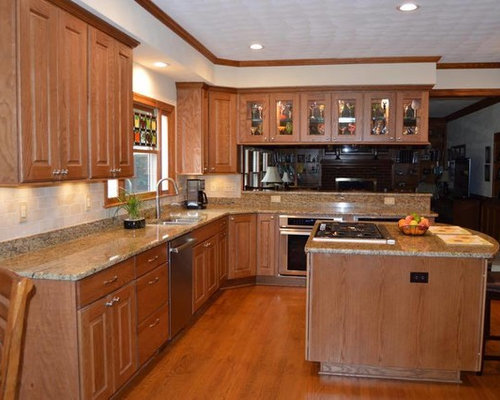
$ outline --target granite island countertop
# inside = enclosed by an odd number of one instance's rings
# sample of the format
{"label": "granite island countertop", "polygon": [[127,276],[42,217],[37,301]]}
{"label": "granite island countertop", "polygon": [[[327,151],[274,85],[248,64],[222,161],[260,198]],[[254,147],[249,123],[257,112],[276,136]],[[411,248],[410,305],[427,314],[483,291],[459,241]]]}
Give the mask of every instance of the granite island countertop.
{"label": "granite island countertop", "polygon": [[[435,257],[483,258],[489,259],[494,257],[499,250],[499,243],[494,239],[482,233],[468,229],[472,234],[477,235],[489,242],[492,245],[449,245],[444,243],[437,235],[433,234],[429,231],[424,235],[420,236],[411,236],[403,234],[399,229],[396,223],[376,223],[383,225],[387,230],[391,237],[397,242],[393,245],[389,244],[373,244],[346,242],[334,242],[314,241],[312,234],[306,244],[305,249],[306,253],[358,254],[375,256],[379,255]],[[314,227],[317,229],[318,224]]]}
{"label": "granite island countertop", "polygon": [[[119,228],[96,233],[77,239],[64,242],[2,260],[1,265],[23,276],[35,279],[64,280],[77,281],[151,248],[181,236],[227,215],[246,213],[276,213],[292,215],[305,215],[317,217],[326,217],[336,215],[342,215],[346,220],[355,216],[378,218],[394,217],[395,212],[374,207],[364,207],[347,204],[337,204],[323,207],[319,205],[315,207],[301,207],[285,210],[278,205],[274,206],[249,208],[235,205],[211,206],[207,209],[199,211],[203,218],[200,222],[188,225],[164,225],[148,224],[144,229],[130,230]],[[343,249],[336,247],[336,252],[347,252],[358,251],[376,254],[386,250],[367,245],[361,245],[343,244]],[[390,250],[416,254],[427,249],[428,241],[416,242],[420,246],[412,250],[410,245],[398,244]],[[333,248],[323,245],[305,247],[309,250],[330,252]],[[480,255],[470,255],[476,258]]]}

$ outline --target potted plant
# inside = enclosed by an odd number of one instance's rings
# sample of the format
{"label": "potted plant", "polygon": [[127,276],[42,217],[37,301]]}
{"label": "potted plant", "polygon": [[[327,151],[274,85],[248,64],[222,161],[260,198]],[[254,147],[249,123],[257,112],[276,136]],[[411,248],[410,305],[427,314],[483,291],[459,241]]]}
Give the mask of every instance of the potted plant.
{"label": "potted plant", "polygon": [[128,216],[124,221],[124,229],[136,229],[145,227],[145,218],[140,216],[140,210],[142,206],[142,202],[135,193],[128,193],[123,189],[120,188],[120,192],[118,198],[121,204],[117,208],[116,212],[121,209],[123,209],[127,212]]}

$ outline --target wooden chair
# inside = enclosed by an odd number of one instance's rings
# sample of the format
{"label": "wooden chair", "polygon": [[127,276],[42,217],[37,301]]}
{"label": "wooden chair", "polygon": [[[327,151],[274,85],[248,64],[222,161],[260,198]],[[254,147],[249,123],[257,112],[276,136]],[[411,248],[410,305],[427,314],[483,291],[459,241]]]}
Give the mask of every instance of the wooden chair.
{"label": "wooden chair", "polygon": [[8,270],[0,267],[0,349],[1,353],[0,374],[0,400],[8,400],[15,399],[17,395],[17,391],[19,372],[19,368],[22,351],[23,336],[25,321],[25,316],[28,297],[33,288],[33,284],[31,280],[27,278],[23,278]]}
{"label": "wooden chair", "polygon": [[500,272],[489,272],[488,274],[486,291],[485,310],[484,323],[482,360],[481,369],[478,374],[481,376],[485,360],[491,360],[500,361],[500,354],[496,355],[486,354],[486,341],[500,341],[500,335],[491,335],[491,300],[500,300]]}

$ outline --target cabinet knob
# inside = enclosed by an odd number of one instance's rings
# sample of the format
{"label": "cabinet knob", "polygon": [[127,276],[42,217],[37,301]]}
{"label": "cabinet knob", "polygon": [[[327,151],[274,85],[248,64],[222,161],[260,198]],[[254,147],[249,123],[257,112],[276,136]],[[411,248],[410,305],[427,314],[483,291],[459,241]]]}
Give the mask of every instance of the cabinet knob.
{"label": "cabinet knob", "polygon": [[120,297],[116,296],[114,297],[109,301],[104,304],[108,307],[114,306],[113,305],[113,304],[120,301]]}
{"label": "cabinet knob", "polygon": [[266,137],[264,137],[264,141],[268,141],[268,138]]}
{"label": "cabinet knob", "polygon": [[113,283],[117,281],[118,280],[118,276],[116,275],[114,276],[110,279],[103,282],[103,285],[108,285]]}
{"label": "cabinet knob", "polygon": [[215,167],[211,167],[210,170],[212,172],[216,171],[215,170]]}
{"label": "cabinet knob", "polygon": [[234,221],[234,217],[230,217],[230,220]]}
{"label": "cabinet knob", "polygon": [[158,276],[153,279],[149,281],[148,282],[149,285],[152,285],[158,282],[160,278]]}
{"label": "cabinet knob", "polygon": [[205,172],[209,169],[206,167],[204,167],[203,170]]}
{"label": "cabinet knob", "polygon": [[271,216],[270,219],[273,220],[274,218],[274,216]]}
{"label": "cabinet knob", "polygon": [[116,173],[116,169],[112,168],[114,169],[110,169],[110,173],[112,174]]}
{"label": "cabinet knob", "polygon": [[61,175],[68,175],[69,170],[67,169],[62,169],[61,171]]}
{"label": "cabinet knob", "polygon": [[154,322],[149,325],[149,328],[152,328],[159,324],[160,320],[158,317]]}
{"label": "cabinet knob", "polygon": [[274,141],[275,139],[275,137],[271,137],[271,141]]}
{"label": "cabinet knob", "polygon": [[399,137],[397,138],[395,139],[399,141],[402,139]]}
{"label": "cabinet knob", "polygon": [[54,169],[52,173],[54,176],[62,174],[61,173],[61,171],[57,169]]}

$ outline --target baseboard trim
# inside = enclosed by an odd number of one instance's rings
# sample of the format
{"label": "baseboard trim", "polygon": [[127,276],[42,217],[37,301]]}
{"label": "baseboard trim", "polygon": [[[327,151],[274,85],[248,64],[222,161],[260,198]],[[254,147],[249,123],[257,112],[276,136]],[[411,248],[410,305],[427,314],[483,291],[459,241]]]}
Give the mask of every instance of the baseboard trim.
{"label": "baseboard trim", "polygon": [[415,369],[392,367],[380,367],[364,365],[357,365],[328,363],[322,362],[320,365],[319,375],[333,375],[354,377],[373,378],[396,379],[401,380],[424,381],[444,382],[455,383],[461,383],[460,375],[460,371],[448,370],[424,369]]}

